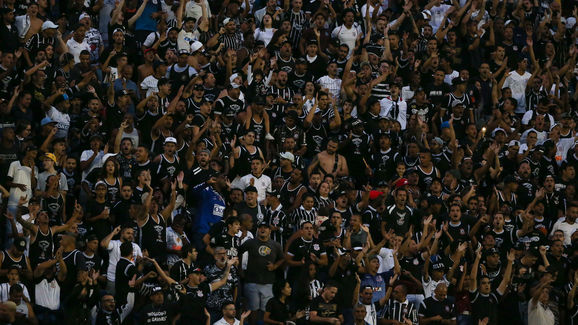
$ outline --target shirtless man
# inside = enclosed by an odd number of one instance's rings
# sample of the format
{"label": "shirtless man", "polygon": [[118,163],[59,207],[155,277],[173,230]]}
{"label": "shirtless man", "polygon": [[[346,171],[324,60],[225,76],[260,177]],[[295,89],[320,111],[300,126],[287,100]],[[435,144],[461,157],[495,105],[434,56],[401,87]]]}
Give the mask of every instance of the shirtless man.
{"label": "shirtless man", "polygon": [[31,3],[28,8],[26,15],[23,16],[23,18],[17,17],[17,19],[26,19],[26,16],[28,16],[30,20],[30,25],[28,30],[24,36],[24,43],[35,34],[40,32],[43,22],[43,20],[38,17],[39,7],[37,3]]}
{"label": "shirtless man", "polygon": [[347,163],[345,158],[341,155],[337,154],[338,143],[337,140],[332,138],[327,144],[326,150],[319,153],[315,156],[311,164],[308,169],[308,174],[310,174],[317,168],[324,176],[330,174],[331,174],[335,177],[348,176],[349,174]]}

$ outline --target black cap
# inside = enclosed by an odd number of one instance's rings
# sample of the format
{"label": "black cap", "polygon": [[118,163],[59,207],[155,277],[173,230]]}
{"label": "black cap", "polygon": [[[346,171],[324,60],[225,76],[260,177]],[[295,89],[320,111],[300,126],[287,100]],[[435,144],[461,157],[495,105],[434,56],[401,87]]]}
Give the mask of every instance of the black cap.
{"label": "black cap", "polygon": [[263,221],[259,223],[258,226],[259,227],[265,227],[269,228],[270,227],[269,223]]}
{"label": "black cap", "polygon": [[158,293],[162,293],[163,290],[162,287],[158,286],[154,286],[156,287],[153,287],[151,291],[151,295],[157,294]]}
{"label": "black cap", "polygon": [[306,64],[307,62],[307,60],[305,58],[301,57],[297,59],[296,62],[297,64],[301,63]]}
{"label": "black cap", "polygon": [[245,188],[244,192],[246,193],[250,192],[254,192],[256,193],[258,192],[255,186],[249,186]]}
{"label": "black cap", "polygon": [[280,191],[274,190],[270,191],[266,191],[266,195],[273,196],[278,198],[280,197],[279,192]]}
{"label": "black cap", "polygon": [[497,254],[500,255],[500,253],[498,249],[494,247],[492,248],[491,248],[487,250],[485,256],[486,254],[486,258],[488,256]]}
{"label": "black cap", "polygon": [[27,244],[25,239],[21,237],[15,238],[13,244],[18,251],[22,252],[26,250],[26,248]]}
{"label": "black cap", "polygon": [[202,276],[203,272],[200,268],[196,268],[191,270],[190,269],[189,274],[201,274]]}
{"label": "black cap", "polygon": [[129,93],[126,89],[122,89],[122,90],[116,92],[116,95],[117,97],[129,95]]}

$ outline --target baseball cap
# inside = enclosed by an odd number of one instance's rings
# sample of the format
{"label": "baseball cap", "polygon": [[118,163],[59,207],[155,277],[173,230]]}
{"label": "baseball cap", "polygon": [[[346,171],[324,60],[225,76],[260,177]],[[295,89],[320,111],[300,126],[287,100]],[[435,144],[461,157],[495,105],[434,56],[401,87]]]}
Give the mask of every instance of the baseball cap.
{"label": "baseball cap", "polygon": [[203,47],[203,45],[202,43],[198,41],[194,41],[191,45],[191,53],[194,53]]}
{"label": "baseball cap", "polygon": [[292,164],[295,160],[295,158],[293,154],[289,152],[283,152],[279,154],[279,157],[283,159],[286,159],[292,162]]}
{"label": "baseball cap", "polygon": [[41,121],[41,126],[44,126],[51,123],[58,123],[50,118],[51,117],[48,117],[48,116],[44,118]]}
{"label": "baseball cap", "polygon": [[512,140],[508,143],[508,147],[519,146],[520,146],[520,142],[516,140]]}
{"label": "baseball cap", "polygon": [[20,237],[19,237],[15,239],[14,240],[13,245],[14,245],[16,249],[22,252],[25,250],[26,250],[26,241],[24,238]]}
{"label": "baseball cap", "polygon": [[444,143],[443,139],[439,138],[441,137],[436,137],[432,140],[435,142],[439,144],[439,145],[443,145]]}
{"label": "baseball cap", "polygon": [[280,196],[278,190],[273,190],[271,191],[266,191],[266,195],[273,196],[279,198]]}
{"label": "baseball cap", "polygon": [[364,122],[360,119],[355,119],[352,123],[352,127],[363,126]]}
{"label": "baseball cap", "polygon": [[500,253],[498,249],[494,247],[492,248],[491,248],[487,250],[485,255],[488,256],[493,255],[497,255],[495,254],[499,255]]}
{"label": "baseball cap", "polygon": [[249,186],[245,188],[244,192],[246,193],[250,192],[254,192],[256,193],[258,192],[255,186]]}
{"label": "baseball cap", "polygon": [[371,190],[369,196],[370,199],[373,200],[377,199],[379,197],[384,194],[383,192],[375,190]]}
{"label": "baseball cap", "polygon": [[266,222],[263,221],[259,223],[258,226],[259,227],[265,227],[269,228],[271,226]]}
{"label": "baseball cap", "polygon": [[156,287],[153,287],[151,291],[151,295],[153,295],[157,293],[162,293],[162,287],[158,286],[154,286]]}
{"label": "baseball cap", "polygon": [[123,89],[118,91],[117,90],[116,95],[117,97],[124,96],[128,96],[129,94],[129,92],[125,89]]}
{"label": "baseball cap", "polygon": [[164,140],[164,144],[171,143],[177,144],[177,142],[176,138],[172,137],[168,137]]}
{"label": "baseball cap", "polygon": [[234,22],[233,19],[227,17],[227,19],[226,17],[223,21],[223,26],[224,26],[231,22]]}
{"label": "baseball cap", "polygon": [[451,104],[451,107],[454,108],[458,106],[464,106],[464,103],[462,101],[458,100],[453,100]]}
{"label": "baseball cap", "polygon": [[196,268],[191,270],[190,269],[189,274],[203,274],[203,272],[200,268]]}
{"label": "baseball cap", "polygon": [[492,132],[492,137],[494,138],[496,136],[497,132],[503,132],[506,136],[506,132],[503,128],[497,127],[499,128],[495,128]]}
{"label": "baseball cap", "polygon": [[432,268],[434,271],[445,270],[445,264],[443,262],[440,262],[432,264]]}
{"label": "baseball cap", "polygon": [[42,25],[41,30],[43,31],[47,29],[55,29],[59,27],[59,26],[55,24],[51,21],[47,20]]}
{"label": "baseball cap", "polygon": [[46,153],[45,152],[44,157],[49,159],[56,163],[57,162],[56,157],[53,153]]}
{"label": "baseball cap", "polygon": [[441,123],[441,129],[448,128],[450,128],[450,124],[449,121],[445,121]]}
{"label": "baseball cap", "polygon": [[395,187],[398,188],[402,187],[403,186],[408,185],[408,180],[406,178],[402,178],[398,180],[395,183]]}
{"label": "baseball cap", "polygon": [[102,185],[103,186],[107,187],[107,184],[103,181],[98,181],[94,186],[95,191],[96,189],[96,188]]}
{"label": "baseball cap", "polygon": [[86,12],[84,12],[79,16],[78,20],[80,21],[85,18],[90,18],[90,14],[89,16]]}

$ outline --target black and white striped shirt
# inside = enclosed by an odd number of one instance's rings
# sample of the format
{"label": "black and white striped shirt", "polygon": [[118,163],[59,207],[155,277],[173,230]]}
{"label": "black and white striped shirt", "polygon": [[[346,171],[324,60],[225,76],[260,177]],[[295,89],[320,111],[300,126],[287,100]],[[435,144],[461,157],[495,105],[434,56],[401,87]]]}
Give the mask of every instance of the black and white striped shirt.
{"label": "black and white striped shirt", "polygon": [[301,205],[300,207],[293,212],[292,217],[291,219],[293,223],[297,228],[298,229],[302,223],[306,221],[310,222],[314,224],[317,214],[317,209],[315,208],[310,209],[312,210],[307,210]]}
{"label": "black and white striped shirt", "polygon": [[287,216],[283,210],[283,206],[279,205],[276,209],[272,209],[269,206],[265,214],[265,220],[269,225],[274,226],[280,229],[276,231],[271,231],[271,239],[281,244],[283,248],[285,243],[285,238],[283,234],[286,229]]}
{"label": "black and white striped shirt", "polygon": [[32,35],[32,37],[27,41],[25,45],[25,49],[30,53],[31,53],[31,58],[36,55],[36,51],[40,50],[39,49],[48,45],[53,45],[54,47],[55,42],[55,38],[51,37],[43,37],[40,32],[36,34]]}
{"label": "black and white striped shirt", "polygon": [[291,43],[293,49],[298,48],[302,35],[303,31],[309,27],[309,21],[302,9],[297,13],[291,10],[289,19],[291,23],[291,30],[289,35],[289,39]]}
{"label": "black and white striped shirt", "polygon": [[243,36],[240,32],[236,32],[232,34],[224,34],[219,37],[219,41],[224,44],[224,48],[225,50],[230,49],[237,50],[243,46],[244,40]]}
{"label": "black and white striped shirt", "polygon": [[[276,86],[271,86],[269,92],[273,94],[275,99],[276,98],[278,97],[283,99],[288,102],[291,102],[295,92],[290,88],[287,86],[283,87],[285,88],[280,88]],[[272,108],[273,112],[277,113],[278,117],[280,114],[284,112],[285,108],[285,104],[275,104]]]}
{"label": "black and white striped shirt", "polygon": [[395,320],[399,322],[404,322],[404,318],[411,320],[413,324],[418,324],[417,310],[413,304],[406,299],[403,303],[393,299],[390,299],[387,303],[385,307],[385,318],[389,320]]}

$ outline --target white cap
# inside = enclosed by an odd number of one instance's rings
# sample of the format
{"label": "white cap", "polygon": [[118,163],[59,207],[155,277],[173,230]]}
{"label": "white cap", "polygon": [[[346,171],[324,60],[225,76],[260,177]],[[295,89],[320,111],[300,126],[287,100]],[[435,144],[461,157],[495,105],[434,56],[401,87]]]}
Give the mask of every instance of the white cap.
{"label": "white cap", "polygon": [[289,152],[283,152],[279,154],[280,158],[286,159],[292,162],[292,164],[295,160],[295,158],[293,154]]}
{"label": "white cap", "polygon": [[51,21],[47,20],[42,25],[42,31],[43,31],[47,29],[55,29],[59,27],[59,26],[55,24]]}
{"label": "white cap", "polygon": [[236,78],[240,76],[239,75],[238,73],[235,73],[231,75],[230,78],[230,83],[233,83]]}
{"label": "white cap", "polygon": [[508,143],[508,147],[516,146],[520,146],[520,142],[516,140],[512,140]]}
{"label": "white cap", "polygon": [[503,134],[507,134],[507,133],[503,128],[497,127],[499,128],[495,128],[492,132],[492,137],[495,137],[496,133],[500,131],[503,132],[505,133]]}
{"label": "white cap", "polygon": [[177,142],[176,138],[172,137],[168,137],[164,140],[164,144],[170,143],[174,143],[177,144]]}
{"label": "white cap", "polygon": [[233,21],[233,19],[227,17],[227,19],[226,17],[223,21],[223,26],[227,25],[228,23]]}
{"label": "white cap", "polygon": [[194,41],[191,45],[191,53],[193,53],[199,50],[199,49],[203,47],[203,45],[202,43],[198,41]]}
{"label": "white cap", "polygon": [[576,22],[577,22],[575,17],[568,17],[566,20],[566,27],[567,29],[571,29],[575,26]]}
{"label": "white cap", "polygon": [[79,22],[83,20],[82,19],[86,18],[90,18],[90,15],[85,12],[83,12],[79,17]]}

